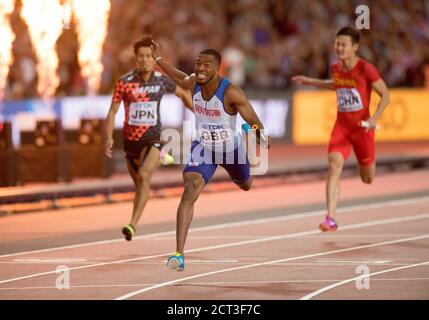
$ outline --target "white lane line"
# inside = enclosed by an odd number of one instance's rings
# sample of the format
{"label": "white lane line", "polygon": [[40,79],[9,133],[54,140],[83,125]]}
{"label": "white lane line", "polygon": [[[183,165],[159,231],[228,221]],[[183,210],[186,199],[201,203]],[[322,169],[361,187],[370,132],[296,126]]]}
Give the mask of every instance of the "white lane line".
{"label": "white lane line", "polygon": [[[308,231],[289,234],[279,236],[275,236],[258,239],[236,242],[210,246],[187,250],[186,253],[199,252],[224,248],[233,247],[264,242],[305,236],[309,235],[320,234],[320,230],[311,230],[313,231]],[[348,230],[360,228],[394,223],[398,223],[429,218],[429,213],[420,214],[412,216],[380,220],[364,223],[355,224],[343,226],[341,230]],[[109,265],[111,265],[156,258],[168,256],[172,253],[170,251],[169,253],[126,259],[88,265],[70,268],[69,271],[78,270]],[[54,271],[49,271],[47,272],[38,273],[4,280],[0,281],[0,284],[41,276],[57,273]]]}
{"label": "white lane line", "polygon": [[13,262],[46,262],[57,263],[80,262],[87,262],[87,259],[74,258],[66,259],[68,258],[49,259],[43,259],[31,258],[29,259],[14,259]]}
{"label": "white lane line", "polygon": [[[201,236],[197,235],[199,236],[193,236],[192,238],[195,240],[221,240],[226,239],[224,240],[232,239],[236,239],[255,238],[261,238],[266,236],[264,235],[247,235],[227,236],[221,235],[205,236]],[[149,239],[150,240],[168,240],[175,239],[175,233],[174,235],[158,237]]]}
{"label": "white lane line", "polygon": [[[399,233],[373,234],[374,235],[364,233],[360,234],[343,234],[339,233],[339,234],[326,233],[325,236],[331,238],[358,238],[356,237],[363,238],[372,238],[389,236],[396,237],[411,236],[415,236],[419,234],[414,232],[415,233],[404,233],[399,234]],[[316,237],[318,236],[313,236]]]}
{"label": "white lane line", "polygon": [[321,256],[339,253],[352,251],[376,247],[399,243],[420,240],[429,238],[429,234],[421,236],[382,242],[373,244],[357,246],[348,248],[322,252],[306,255],[293,257],[253,264],[225,269],[199,274],[170,281],[160,283],[156,285],[145,288],[126,294],[114,299],[115,300],[125,300],[134,296],[156,289],[172,285],[189,280],[213,275],[223,273],[240,270],[253,268],[263,266],[270,265],[283,262],[292,261]]}
{"label": "white lane line", "polygon": [[[239,221],[230,223],[226,223],[203,227],[191,228],[188,232],[196,232],[219,229],[237,227],[282,221],[293,220],[303,218],[316,216],[324,214],[327,210],[323,209],[324,210],[318,210],[305,212],[291,215],[287,215],[268,218],[263,218],[244,221]],[[380,207],[416,204],[429,201],[429,196],[424,196],[422,197],[418,197],[399,200],[393,200],[376,202],[369,204],[345,206],[337,209],[337,213],[352,213],[348,211],[375,209],[380,208]],[[82,243],[73,245],[62,246],[28,251],[9,254],[0,255],[1,258],[30,254],[50,252],[60,250],[79,248],[88,246],[109,244],[123,242],[124,238]],[[175,230],[156,233],[134,237],[133,241],[137,240],[154,238],[164,236],[175,235]]]}
{"label": "white lane line", "polygon": [[[306,280],[279,280],[243,281],[233,281],[229,282],[225,281],[221,282],[192,282],[186,283],[189,285],[215,286],[230,285],[242,285],[265,284],[290,283],[307,283],[330,282],[339,281],[342,279],[308,279]],[[156,285],[153,283],[141,283],[139,284],[117,284],[95,285],[80,285],[70,286],[70,289],[90,288],[108,288],[119,287],[123,288],[128,287],[136,287],[149,286]],[[58,288],[54,286],[36,286],[32,287],[6,287],[0,288],[0,291],[23,290],[48,289],[58,290]],[[429,281],[429,278],[382,278],[380,279],[371,279],[371,281]]]}
{"label": "white lane line", "polygon": [[394,262],[390,260],[318,260],[316,262],[323,263],[327,263],[338,264],[336,263],[343,264],[386,264]]}
{"label": "white lane line", "polygon": [[[415,236],[419,234],[415,233],[411,233],[397,234],[399,233],[391,234],[377,234],[373,235],[365,234],[358,234],[360,235],[354,234],[349,235],[341,234],[334,234],[330,233],[324,235],[328,238],[373,238],[391,236],[395,237],[411,236]],[[266,236],[266,234],[258,234],[260,235],[224,236],[220,235],[206,236],[192,236],[192,240],[218,240],[239,239],[251,239],[251,238],[255,239],[262,238]],[[175,234],[173,235],[160,237],[148,239],[149,240],[159,240],[161,241],[175,239]],[[318,235],[314,236],[315,237],[319,237]]]}
{"label": "white lane line", "polygon": [[[187,250],[186,253],[200,252],[205,251],[224,248],[233,247],[277,240],[300,237],[309,235],[320,234],[320,230],[313,230],[311,231],[307,231],[283,235],[277,236],[273,236],[260,239],[256,239],[222,244]],[[429,213],[425,213],[423,214],[415,215],[407,217],[403,217],[379,220],[370,222],[348,225],[342,227],[342,230],[348,230],[360,228],[394,223],[398,223],[429,218]],[[71,268],[68,271],[77,270],[103,266],[150,259],[168,256],[172,253],[170,251],[169,253],[126,259],[88,265]],[[57,273],[55,271],[47,271],[49,272],[38,273],[0,281],[1,284],[25,279]]]}
{"label": "white lane line", "polygon": [[321,294],[325,292],[338,287],[345,284],[362,279],[381,274],[412,268],[427,265],[429,265],[429,261],[426,261],[426,262],[415,264],[399,267],[385,270],[381,271],[358,276],[345,280],[338,282],[315,291],[299,299],[302,300],[309,300],[316,296]]}
{"label": "white lane line", "polygon": [[[194,263],[198,264],[211,263],[238,263],[239,261],[235,259],[229,259],[209,260],[205,260],[193,259],[195,260],[189,259],[191,260],[187,260],[187,263]],[[166,260],[162,261],[165,263],[168,261]]]}
{"label": "white lane line", "polygon": [[[251,281],[235,281],[227,282],[229,281],[219,282],[189,282],[188,285],[229,285],[246,284],[250,284],[279,283],[305,283],[322,282],[326,282],[341,281],[341,279],[309,279],[305,280],[275,280],[269,281],[271,280]],[[429,280],[429,278],[391,278],[371,279],[371,281],[425,281]],[[149,284],[143,284],[146,285],[151,285]]]}

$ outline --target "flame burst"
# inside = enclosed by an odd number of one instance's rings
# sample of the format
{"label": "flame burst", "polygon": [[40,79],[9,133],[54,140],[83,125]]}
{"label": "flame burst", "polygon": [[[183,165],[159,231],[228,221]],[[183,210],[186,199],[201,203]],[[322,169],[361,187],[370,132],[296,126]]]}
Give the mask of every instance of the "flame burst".
{"label": "flame burst", "polygon": [[63,0],[62,4],[63,14],[63,21],[64,29],[70,29],[70,24],[72,16],[72,9],[71,5],[70,0]]}
{"label": "flame burst", "polygon": [[101,62],[101,58],[103,46],[107,31],[108,18],[110,10],[110,0],[71,0],[77,29],[79,45],[78,59],[84,77],[88,78],[88,90],[91,95],[95,94],[99,88],[101,80],[101,76],[103,71],[103,66]]}
{"label": "flame burst", "polygon": [[48,99],[54,95],[60,81],[57,74],[58,62],[58,58],[55,47],[56,42],[62,31],[63,26],[62,15],[62,7],[59,0],[22,0],[22,7],[21,16],[27,24],[34,49],[35,49],[37,60],[37,69],[38,80],[37,91],[44,99]]}
{"label": "flame burst", "polygon": [[13,61],[12,52],[12,44],[15,38],[15,36],[10,26],[8,16],[14,9],[14,0],[4,0],[0,2],[0,37],[1,41],[0,50],[0,102],[4,96],[4,91],[6,84],[9,68]]}

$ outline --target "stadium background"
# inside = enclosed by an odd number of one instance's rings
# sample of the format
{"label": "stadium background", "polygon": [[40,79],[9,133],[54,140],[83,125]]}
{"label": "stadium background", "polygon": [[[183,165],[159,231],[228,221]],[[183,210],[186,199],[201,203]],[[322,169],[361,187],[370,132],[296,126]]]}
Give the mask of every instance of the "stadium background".
{"label": "stadium background", "polygon": [[[299,74],[323,78],[329,77],[329,65],[334,61],[333,42],[336,29],[346,25],[354,25],[358,15],[355,10],[358,5],[367,5],[370,11],[370,30],[361,30],[360,55],[376,66],[392,92],[392,103],[383,115],[376,141],[428,141],[429,135],[426,125],[429,114],[426,105],[429,100],[429,1],[317,1],[247,0],[225,1],[176,0],[138,1],[130,0],[90,1],[52,0],[47,2],[50,8],[58,7],[57,15],[47,11],[40,13],[42,17],[36,25],[45,20],[46,33],[56,33],[52,52],[59,58],[53,74],[58,77],[58,84],[49,90],[38,87],[44,78],[37,70],[39,62],[45,60],[38,55],[37,48],[40,44],[30,31],[36,27],[23,17],[24,0],[9,0],[2,4],[3,25],[9,26],[13,34],[9,46],[2,45],[3,66],[2,75],[6,79],[0,104],[0,121],[11,122],[11,138],[14,151],[22,161],[37,161],[23,156],[26,147],[32,153],[35,140],[37,121],[57,119],[64,137],[58,142],[78,145],[82,127],[81,119],[104,119],[107,113],[115,81],[134,67],[132,45],[142,34],[151,34],[163,44],[166,59],[183,71],[191,74],[194,60],[199,51],[207,47],[218,48],[223,54],[221,73],[244,88],[257,112],[278,142],[310,145],[326,143],[335,117],[335,93],[319,91],[291,84],[290,77]],[[162,103],[163,126],[181,129],[184,120],[192,120],[192,114],[184,110],[176,96],[166,96]],[[116,154],[113,170],[123,172],[120,135],[123,113],[121,109],[116,120]],[[94,45],[91,54],[98,59],[92,62],[93,75],[87,75],[80,51],[84,46],[84,32],[88,43]],[[82,27],[88,13],[92,14],[93,24],[85,31]],[[33,15],[37,16],[35,3],[45,3],[41,0],[32,2]],[[100,141],[97,159],[102,160],[102,141]],[[6,51],[9,47],[11,59],[5,63]],[[372,105],[376,105],[377,97],[373,94]],[[12,4],[7,12],[7,3]]]}

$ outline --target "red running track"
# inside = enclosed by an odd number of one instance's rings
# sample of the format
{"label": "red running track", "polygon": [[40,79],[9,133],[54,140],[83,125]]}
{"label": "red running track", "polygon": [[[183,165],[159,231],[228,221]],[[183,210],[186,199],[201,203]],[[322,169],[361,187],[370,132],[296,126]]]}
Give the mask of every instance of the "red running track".
{"label": "red running track", "polygon": [[[151,199],[138,229],[138,236],[130,243],[120,238],[120,227],[127,222],[131,211],[131,202],[46,212],[5,216],[0,219],[0,299],[267,299],[429,299],[429,170],[379,176],[370,186],[361,183],[357,177],[342,181],[341,208],[338,215],[339,231],[332,233],[322,233],[316,228],[324,212],[324,181],[319,181],[292,185],[280,185],[256,188],[248,192],[237,190],[203,194],[197,203],[193,225],[188,238],[185,272],[170,271],[165,266],[165,260],[175,247],[175,212],[180,198]],[[62,274],[57,274],[56,269],[63,264],[70,269],[70,289],[60,289],[56,286]]]}

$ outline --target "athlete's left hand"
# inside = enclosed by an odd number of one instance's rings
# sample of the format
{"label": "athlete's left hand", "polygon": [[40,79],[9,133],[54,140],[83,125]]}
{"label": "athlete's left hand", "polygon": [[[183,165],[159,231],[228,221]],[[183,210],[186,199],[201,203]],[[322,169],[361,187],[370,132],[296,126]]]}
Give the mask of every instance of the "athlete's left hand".
{"label": "athlete's left hand", "polygon": [[105,152],[106,156],[110,159],[112,158],[113,152],[113,146],[114,142],[113,139],[109,139],[106,141]]}
{"label": "athlete's left hand", "polygon": [[367,126],[365,132],[369,132],[369,130],[374,130],[378,128],[376,121],[374,118],[371,117],[366,120],[367,124],[368,122],[368,128]]}

